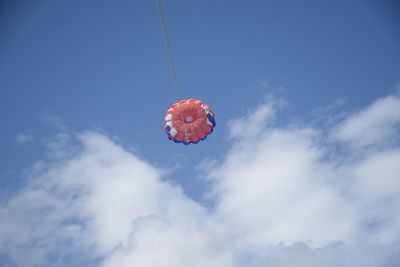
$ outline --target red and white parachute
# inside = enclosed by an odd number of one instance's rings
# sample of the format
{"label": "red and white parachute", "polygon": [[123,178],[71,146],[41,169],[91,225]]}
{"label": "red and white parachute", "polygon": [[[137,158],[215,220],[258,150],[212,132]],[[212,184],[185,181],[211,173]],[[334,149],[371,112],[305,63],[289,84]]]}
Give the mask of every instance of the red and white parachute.
{"label": "red and white parachute", "polygon": [[167,134],[169,139],[177,143],[182,143],[186,145],[193,143],[196,144],[201,140],[206,139],[207,135],[212,133],[215,126],[214,114],[210,109],[210,107],[199,100],[191,99],[186,100],[182,100],[178,103],[175,103],[167,112],[167,114],[164,120],[165,124],[164,128]]}

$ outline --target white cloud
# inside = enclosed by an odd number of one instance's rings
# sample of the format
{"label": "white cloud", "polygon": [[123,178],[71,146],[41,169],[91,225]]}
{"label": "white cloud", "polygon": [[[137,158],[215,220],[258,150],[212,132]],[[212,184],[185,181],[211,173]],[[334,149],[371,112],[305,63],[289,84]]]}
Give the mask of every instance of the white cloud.
{"label": "white cloud", "polygon": [[[400,168],[400,149],[398,145],[384,146],[371,150],[346,150],[348,154],[340,154],[320,140],[326,139],[321,129],[302,126],[276,127],[273,122],[281,102],[270,98],[245,117],[230,121],[230,135],[235,138],[223,162],[209,158],[207,178],[211,180],[211,191],[204,193],[216,199],[212,207],[205,207],[186,196],[180,187],[161,180],[163,172],[123,149],[105,136],[91,132],[79,134],[79,144],[71,144],[74,138],[63,133],[45,141],[50,155],[29,169],[26,186],[12,198],[0,205],[0,264],[14,266],[31,266],[35,263],[40,266],[175,266],[262,267],[319,266],[396,266],[400,259]],[[360,123],[351,115],[339,129],[354,122],[356,126]],[[395,132],[388,130],[384,138],[394,138]],[[358,114],[369,114],[370,106]],[[388,97],[374,103],[385,103]],[[356,115],[362,118],[372,116]],[[359,131],[360,139],[364,138]]]}
{"label": "white cloud", "polygon": [[350,239],[355,227],[352,205],[341,198],[335,187],[330,186],[328,182],[335,178],[333,167],[320,161],[323,152],[313,144],[316,133],[308,129],[276,129],[268,132],[263,136],[253,141],[246,140],[245,143],[240,143],[232,150],[227,159],[213,174],[216,184],[214,193],[219,199],[217,215],[225,220],[230,227],[241,233],[240,238],[249,246],[262,249],[267,245],[276,245],[282,242],[290,244],[300,241],[310,241],[317,246],[324,245],[333,241]]}
{"label": "white cloud", "polygon": [[20,133],[16,135],[16,144],[20,145],[23,144],[30,142],[34,141],[33,140],[33,136],[31,134],[27,133],[23,134],[25,133]]}
{"label": "white cloud", "polygon": [[349,117],[334,131],[334,135],[338,140],[349,143],[355,147],[363,147],[365,146],[381,144],[388,141],[387,138],[399,138],[395,133],[398,131],[400,122],[400,98],[396,96],[388,96],[378,100],[363,110]]}
{"label": "white cloud", "polygon": [[[216,200],[214,216],[223,223],[226,235],[231,236],[239,251],[259,260],[258,266],[391,266],[393,259],[399,260],[400,250],[400,180],[399,157],[400,149],[394,141],[389,146],[382,146],[372,150],[344,150],[348,153],[337,154],[336,145],[326,144],[325,129],[312,128],[303,126],[292,126],[280,128],[273,126],[273,115],[277,110],[272,108],[273,104],[267,103],[257,108],[255,112],[237,120],[233,123],[242,127],[231,127],[231,135],[238,137],[222,163],[215,165],[208,178],[213,182],[212,194]],[[388,96],[359,112],[360,115],[348,117],[340,128],[359,129],[360,125],[369,128],[377,116],[385,121],[381,126],[383,133],[376,132],[373,138],[384,138],[393,141],[398,135],[394,130],[397,114],[387,110],[387,106],[397,109],[393,103],[399,100]],[[355,131],[359,140],[372,140],[369,131]],[[247,127],[254,134],[238,134],[239,130]],[[270,255],[275,248],[285,244],[275,253],[283,255]],[[346,246],[337,246],[332,252],[332,245],[338,243]],[[295,249],[297,243],[301,241],[299,250]],[[323,253],[329,253],[330,262]],[[353,147],[355,141],[346,143]],[[305,251],[300,248],[307,245]]]}
{"label": "white cloud", "polygon": [[358,194],[371,200],[378,201],[382,199],[395,197],[400,194],[400,152],[399,148],[394,150],[389,150],[374,154],[369,157],[355,168],[355,186],[354,190],[357,190]]}
{"label": "white cloud", "polygon": [[[104,266],[187,266],[230,266],[230,256],[219,239],[218,234],[208,223],[205,209],[185,196],[180,188],[160,181],[161,172],[118,146],[102,135],[91,133],[86,133],[79,136],[82,147],[80,151],[72,151],[72,154],[58,153],[59,157],[57,161],[41,162],[32,168],[29,183],[23,190],[0,209],[0,250],[9,257],[11,262],[18,266],[31,266],[35,263],[41,266],[76,266],[88,261],[101,260]],[[57,146],[50,142],[52,150],[63,150],[65,138],[55,138],[62,144]],[[193,265],[193,260],[200,265]],[[66,263],[67,258],[72,262]]]}
{"label": "white cloud", "polygon": [[269,123],[274,119],[277,109],[285,104],[285,102],[281,100],[276,99],[269,95],[265,98],[264,102],[257,107],[253,112],[249,112],[246,116],[229,121],[229,129],[230,137],[253,138],[262,132]]}

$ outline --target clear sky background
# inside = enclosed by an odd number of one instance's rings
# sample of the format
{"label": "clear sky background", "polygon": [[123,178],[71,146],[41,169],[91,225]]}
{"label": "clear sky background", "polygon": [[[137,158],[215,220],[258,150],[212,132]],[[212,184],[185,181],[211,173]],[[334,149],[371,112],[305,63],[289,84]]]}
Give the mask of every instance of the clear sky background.
{"label": "clear sky background", "polygon": [[[399,261],[400,221],[398,194],[400,190],[399,164],[400,4],[396,0],[308,1],[163,1],[182,97],[200,99],[209,105],[216,115],[217,128],[207,140],[196,145],[185,146],[168,141],[163,129],[164,112],[176,101],[169,72],[156,1],[91,1],[7,1],[0,2],[0,176],[1,198],[0,217],[4,221],[0,236],[0,264],[14,266],[35,262],[40,266],[133,266],[242,266],[394,266]],[[152,236],[166,246],[142,247],[141,231],[137,219],[152,215],[171,219],[173,227],[161,226],[145,222],[143,236]],[[118,217],[102,205],[131,207],[121,213],[135,214],[129,203],[149,208],[146,201],[155,202],[144,214]],[[115,194],[108,202],[94,205],[97,209],[75,209],[67,216],[63,210],[79,206],[78,200],[91,203]],[[180,236],[191,236],[198,241],[197,246],[175,246]],[[74,234],[46,238],[50,234],[63,229],[67,225]],[[303,200],[314,192],[317,196],[299,208],[292,205]],[[88,195],[79,192],[98,192],[93,188],[110,188],[110,192]],[[31,255],[18,263],[21,246]],[[48,201],[54,204],[59,213],[39,205]],[[30,231],[34,224],[47,226],[38,234]],[[271,222],[266,217],[275,217],[285,211],[289,216]],[[306,218],[302,226],[289,224],[295,218]],[[159,256],[160,262],[150,262],[149,251]],[[191,217],[197,219],[190,230],[185,228]],[[155,199],[151,201],[140,195],[142,189]],[[111,217],[119,218],[117,223],[103,226]],[[377,255],[373,260],[360,257],[366,253]],[[339,216],[347,219],[345,226],[336,221]],[[107,227],[125,229],[115,233]],[[72,236],[82,237],[85,241],[78,242]],[[114,189],[113,179],[122,187]],[[226,233],[220,228],[228,222]],[[86,221],[100,221],[93,226]],[[137,188],[126,192],[120,188]],[[142,185],[148,179],[154,184]],[[291,169],[293,175],[281,171]],[[270,210],[268,203],[277,203]],[[282,185],[273,190],[275,182]]]}

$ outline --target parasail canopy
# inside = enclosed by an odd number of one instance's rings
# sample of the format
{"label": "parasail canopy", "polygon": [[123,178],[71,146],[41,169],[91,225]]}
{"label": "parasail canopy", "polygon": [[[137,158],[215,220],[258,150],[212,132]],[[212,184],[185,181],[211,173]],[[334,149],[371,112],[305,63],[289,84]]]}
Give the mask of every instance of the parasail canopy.
{"label": "parasail canopy", "polygon": [[214,114],[211,110],[208,105],[204,104],[201,100],[189,99],[187,100],[182,100],[178,103],[175,103],[167,112],[167,114],[164,120],[165,124],[164,128],[167,134],[169,139],[177,143],[182,143],[186,145],[193,143],[196,144],[201,140],[206,139],[208,134],[212,134],[215,124]]}

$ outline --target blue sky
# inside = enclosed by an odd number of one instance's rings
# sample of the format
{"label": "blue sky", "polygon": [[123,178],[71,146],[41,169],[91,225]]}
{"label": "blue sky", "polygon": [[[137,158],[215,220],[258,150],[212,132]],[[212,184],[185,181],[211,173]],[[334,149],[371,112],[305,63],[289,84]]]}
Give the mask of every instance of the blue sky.
{"label": "blue sky", "polygon": [[[219,259],[222,266],[278,266],[291,266],[290,260],[300,255],[306,265],[310,262],[316,266],[329,266],[322,255],[316,255],[315,248],[330,249],[341,242],[352,244],[338,252],[353,255],[343,266],[361,262],[358,256],[373,248],[361,246],[360,235],[385,247],[400,243],[399,229],[394,226],[392,240],[372,226],[361,232],[349,230],[358,225],[380,225],[400,222],[398,214],[380,213],[382,200],[395,199],[384,207],[398,210],[399,199],[386,186],[378,192],[369,191],[375,184],[377,167],[387,169],[387,184],[399,189],[397,166],[398,152],[400,63],[399,4],[394,1],[233,1],[163,1],[182,97],[200,99],[211,106],[216,115],[217,128],[207,140],[197,145],[184,146],[168,141],[163,130],[164,113],[176,101],[169,72],[156,1],[40,1],[3,1],[0,7],[0,121],[2,126],[0,159],[1,217],[15,209],[15,217],[27,210],[40,217],[26,199],[38,184],[58,202],[74,206],[74,200],[66,199],[46,187],[46,183],[74,192],[63,182],[86,176],[73,165],[83,159],[107,162],[107,150],[118,171],[100,165],[98,170],[118,176],[120,184],[141,188],[142,184],[133,173],[151,178],[149,194],[162,191],[168,196],[153,198],[179,210],[166,213],[176,219],[194,207],[200,211],[192,216],[205,224],[194,227],[204,250],[192,255],[201,258],[208,267],[207,259]],[[317,208],[288,209],[294,217],[298,209],[310,215],[304,224],[303,235],[289,227],[266,233],[261,229],[285,224],[288,220],[264,221],[263,206],[270,202],[293,203],[285,198],[264,198],[257,188],[274,195],[260,177],[277,177],[283,181],[292,175],[279,172],[289,166],[304,166],[297,169],[306,188],[300,185],[294,193],[283,185],[275,191],[300,197],[302,192],[328,192],[324,208],[335,211],[354,202],[340,214],[349,220],[347,225],[338,224],[334,215],[316,225],[337,225],[338,231],[324,236],[329,228],[321,226],[319,235],[308,231],[323,217]],[[81,234],[98,231],[98,235],[89,239],[99,247],[93,257],[74,258],[77,251],[93,246],[76,242],[69,252],[62,245],[51,251],[44,244],[42,253],[36,252],[30,240],[45,240],[42,235],[21,237],[40,266],[59,264],[122,266],[131,262],[140,263],[139,258],[144,256],[127,245],[125,258],[117,253],[107,257],[126,243],[102,237],[104,228],[85,225],[79,212],[63,217],[83,225]],[[24,266],[25,262],[15,262],[19,252],[7,244],[7,235],[16,230],[0,231],[0,262]],[[78,189],[108,186],[90,165],[86,166],[90,177],[77,184]],[[268,165],[269,149],[281,153],[291,141],[286,154],[276,165]],[[169,235],[182,235],[184,217],[164,237],[167,244]],[[393,255],[383,253],[376,266],[393,266]],[[156,251],[169,263],[171,253],[177,257],[185,252],[178,246],[172,252]],[[239,173],[249,177],[250,186],[231,183]],[[234,238],[220,229],[223,218],[230,218],[229,229],[236,233]],[[64,229],[64,224],[49,220],[41,223],[51,229]],[[131,169],[122,164],[128,159],[141,162],[139,167]],[[298,162],[290,156],[310,154],[310,161]],[[372,205],[378,213],[362,217],[352,215],[366,212]],[[256,246],[275,248],[266,254],[251,249]],[[109,218],[91,210],[92,221]],[[270,256],[278,251],[291,257],[277,259]],[[21,230],[33,219],[20,217]],[[234,213],[253,218],[243,221],[235,218]],[[136,217],[120,218],[130,225]],[[105,158],[97,158],[95,151],[103,151]],[[49,244],[67,238],[61,237],[44,243]],[[151,209],[145,214],[165,214]],[[288,208],[278,205],[271,212]],[[146,203],[146,198],[138,197],[135,201]],[[155,222],[143,223],[145,230]],[[233,210],[234,203],[245,210]],[[66,178],[55,179],[52,172]],[[316,177],[325,182],[309,182]],[[218,225],[211,230],[203,225]],[[215,231],[221,239],[212,239]],[[241,199],[246,194],[258,196]],[[273,247],[281,242],[287,247]],[[220,247],[214,253],[210,246]],[[265,239],[255,238],[259,232]],[[164,266],[159,262],[148,266]],[[343,182],[350,176],[351,184]],[[175,266],[188,264],[184,260]],[[283,137],[274,137],[280,131]],[[379,221],[367,219],[375,216]],[[327,184],[335,184],[334,190]],[[94,199],[103,195],[96,193]]]}
{"label": "blue sky", "polygon": [[187,157],[187,152],[194,156],[192,161],[198,161],[208,154],[218,154],[226,142],[226,122],[253,106],[272,88],[282,87],[281,95],[291,104],[285,111],[292,116],[309,119],[312,110],[329,105],[340,98],[351,108],[364,105],[379,97],[395,91],[400,65],[397,6],[389,1],[355,1],[331,2],[312,1],[300,5],[289,1],[256,1],[246,5],[239,1],[215,3],[211,1],[192,2],[170,1],[165,6],[182,97],[202,99],[216,111],[219,129],[208,142],[200,146],[185,148],[164,141],[162,129],[162,119],[165,112],[175,100],[169,73],[157,10],[153,1],[120,1],[111,5],[108,1],[87,1],[77,4],[70,4],[64,1],[16,2],[3,3],[3,23],[1,49],[1,118],[4,129],[1,146],[5,148],[1,154],[4,186],[10,185],[9,171],[14,177],[21,168],[35,161],[40,153],[40,141],[25,147],[15,147],[14,140],[17,133],[30,133],[38,141],[54,130],[39,119],[47,115],[56,117],[72,131],[100,129],[108,134],[120,137],[123,143],[134,146],[148,160],[167,165]]}

